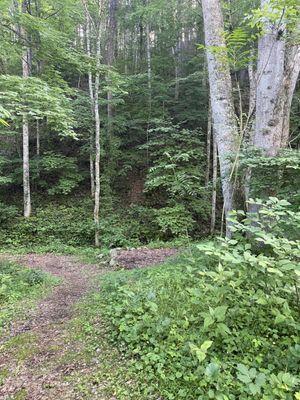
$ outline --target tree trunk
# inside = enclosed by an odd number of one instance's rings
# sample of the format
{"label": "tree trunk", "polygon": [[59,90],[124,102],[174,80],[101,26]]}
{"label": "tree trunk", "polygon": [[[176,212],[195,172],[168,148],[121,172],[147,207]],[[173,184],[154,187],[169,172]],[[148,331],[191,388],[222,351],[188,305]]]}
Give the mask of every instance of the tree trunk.
{"label": "tree trunk", "polygon": [[[106,170],[105,172],[109,182],[112,182],[112,175],[115,169],[115,164],[113,154],[113,119],[114,115],[113,96],[113,92],[110,90],[108,90],[107,95],[107,151],[108,159],[106,165]],[[117,21],[116,16],[118,5],[118,0],[109,0],[109,9],[108,32],[109,32],[107,48],[107,63],[108,67],[112,67],[115,60],[115,56],[117,45]],[[107,77],[108,86],[112,86],[112,83],[108,72]]]}
{"label": "tree trunk", "polygon": [[[289,137],[289,124],[292,99],[300,69],[300,45],[290,45],[286,42],[285,35],[285,27],[279,20],[277,24],[266,23],[265,29],[266,33],[259,39],[258,50],[257,84],[256,101],[257,105],[256,110],[256,119],[254,139],[254,146],[262,150],[263,154],[267,156],[276,156],[281,149],[287,146]],[[262,7],[269,3],[271,0],[261,0]]]}
{"label": "tree trunk", "polygon": [[[150,30],[149,21],[147,21],[146,24],[146,51],[147,65],[148,87],[148,120],[146,134],[146,139],[148,145],[149,139],[149,133],[150,123],[152,111],[152,70],[151,49],[151,45]],[[146,153],[147,164],[149,167],[149,149],[147,145],[147,155]],[[149,5],[149,0],[145,0],[145,5]]]}
{"label": "tree trunk", "polygon": [[[23,186],[24,208],[24,217],[28,219],[31,215],[31,201],[30,178],[29,153],[29,124],[27,115],[24,114],[23,117],[22,134],[23,132]],[[22,57],[22,74],[24,79],[28,79],[30,75],[30,51],[28,47],[24,43],[24,49]],[[22,5],[22,12],[27,14],[27,8],[28,4],[26,0],[23,0]],[[21,36],[25,38],[27,37],[25,29],[21,26]]]}
{"label": "tree trunk", "polygon": [[217,192],[217,186],[218,166],[217,143],[213,138],[213,167],[212,188],[212,202],[211,223],[211,233],[212,235],[215,231],[216,221],[216,212]]}
{"label": "tree trunk", "polygon": [[180,42],[179,40],[176,46],[177,47],[172,47],[172,51],[174,59],[174,63],[175,87],[175,101],[178,101],[180,92],[180,53],[181,47]]}
{"label": "tree trunk", "polygon": [[[95,184],[94,161],[94,131],[95,130],[91,129],[90,138],[90,155],[89,159],[90,163],[90,180],[91,196],[94,197],[95,195]],[[89,17],[90,16],[86,15],[86,45],[87,53],[88,57],[91,57],[91,41],[90,22]],[[93,82],[93,78],[91,69],[89,67],[88,76],[88,81],[89,91],[91,106],[92,115],[94,116],[94,103]]]}
{"label": "tree trunk", "polygon": [[210,177],[211,159],[211,148],[212,128],[212,119],[211,104],[209,101],[208,115],[207,134],[207,167],[206,172],[205,183],[206,187],[208,186]]}
{"label": "tree trunk", "polygon": [[[258,61],[256,81],[257,85],[256,94],[256,108],[255,129],[253,141],[254,146],[261,151],[264,156],[271,157],[277,156],[280,150],[288,145],[289,137],[290,116],[292,100],[300,70],[300,44],[293,45],[288,43],[285,37],[286,26],[279,20],[277,24],[265,22],[265,34],[259,39],[258,48]],[[269,188],[262,188],[260,192],[254,195],[264,197],[274,193],[270,193]],[[257,213],[259,209],[258,204],[249,204],[249,213]],[[261,0],[261,8],[269,4],[271,0]],[[251,171],[251,179],[253,182],[253,176],[255,171]],[[250,195],[251,193],[251,181],[250,183]],[[283,16],[285,11],[283,8]]]}
{"label": "tree trunk", "polygon": [[40,127],[39,120],[37,120],[36,123],[36,153],[37,157],[40,157]]}
{"label": "tree trunk", "polygon": [[[115,59],[116,38],[117,24],[116,15],[118,4],[118,0],[109,0],[109,20],[108,27],[109,37],[107,49],[107,64],[110,68],[112,66]],[[112,129],[113,107],[112,103],[113,95],[110,89],[107,94],[107,98],[108,102],[107,106],[108,128],[108,138],[109,144],[111,144]],[[109,149],[110,151],[110,145]]]}
{"label": "tree trunk", "polygon": [[[226,45],[224,37],[224,25],[220,2],[219,0],[202,0],[205,35],[205,41],[207,49],[207,54],[211,103],[215,138],[217,145],[220,163],[220,167],[222,187],[224,202],[224,212],[226,220],[229,212],[233,209],[234,201],[234,184],[230,178],[232,174],[233,164],[229,157],[237,153],[239,145],[238,128],[234,111],[231,76],[227,58]],[[210,51],[213,46],[223,50],[221,55],[220,52]],[[230,236],[230,224],[226,223],[226,230],[227,236]]]}
{"label": "tree trunk", "polygon": [[100,138],[100,124],[99,101],[100,75],[101,49],[101,34],[100,21],[99,23],[96,47],[96,72],[95,79],[94,102],[95,126],[95,203],[94,212],[95,234],[95,246],[98,247],[100,246],[99,231],[99,222],[100,200]]}
{"label": "tree trunk", "polygon": [[148,82],[149,98],[149,102],[151,105],[152,95],[152,75],[151,56],[151,44],[150,31],[149,22],[147,22],[146,27],[146,44],[147,64],[147,68]]}

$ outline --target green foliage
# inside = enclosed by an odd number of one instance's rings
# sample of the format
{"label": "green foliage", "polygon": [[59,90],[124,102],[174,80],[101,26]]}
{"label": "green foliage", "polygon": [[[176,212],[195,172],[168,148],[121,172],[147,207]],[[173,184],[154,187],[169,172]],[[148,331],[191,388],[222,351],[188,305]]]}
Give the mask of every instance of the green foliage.
{"label": "green foliage", "polygon": [[38,187],[48,192],[49,195],[67,195],[74,191],[74,189],[78,187],[79,183],[83,180],[83,176],[79,173],[76,158],[68,157],[52,152],[44,153],[41,158],[36,158],[32,166],[32,181],[35,182]]}
{"label": "green foliage", "polygon": [[22,296],[24,291],[26,292],[30,286],[33,286],[44,282],[45,276],[41,272],[34,270],[26,269],[19,266],[15,264],[9,262],[5,262],[1,261],[0,268],[0,296],[1,302],[5,302],[11,299],[18,298]]}
{"label": "green foliage", "polygon": [[275,157],[266,157],[261,154],[261,152],[255,149],[248,149],[247,152],[242,153],[240,165],[243,174],[250,167],[252,172],[251,181],[251,197],[255,197],[264,195],[266,198],[275,195],[281,198],[288,199],[293,205],[300,205],[299,191],[300,177],[299,171],[300,165],[300,154],[298,150],[290,149],[282,150],[280,154]]}
{"label": "green foliage", "polygon": [[160,232],[170,237],[178,237],[193,232],[192,228],[198,223],[209,218],[210,204],[207,188],[204,187],[204,156],[203,143],[201,139],[202,135],[200,131],[192,131],[187,129],[183,129],[166,121],[162,121],[156,120],[156,127],[151,130],[151,137],[149,143],[141,148],[146,149],[152,164],[146,177],[145,190],[154,206],[163,208],[156,211],[156,219],[160,228]]}
{"label": "green foliage", "polygon": [[1,202],[0,203],[0,222],[1,224],[6,223],[8,223],[18,216],[18,211],[17,207],[13,206],[9,206]]}
{"label": "green foliage", "polygon": [[264,6],[254,10],[248,18],[252,27],[257,27],[263,32],[265,32],[267,26],[273,26],[271,27],[279,30],[284,27],[284,38],[292,41],[297,40],[299,32],[299,4],[297,0],[272,0],[263,5]]}
{"label": "green foliage", "polygon": [[[50,204],[42,204],[36,208],[35,213],[30,219],[22,218],[18,209],[14,206],[10,206],[0,203],[0,221],[3,225],[0,234],[0,245],[7,247],[25,247],[37,250],[42,247],[46,251],[68,251],[74,253],[76,246],[83,247],[92,246],[94,238],[94,224],[92,216],[93,204],[92,199],[75,198],[70,202]],[[160,228],[156,218],[160,216],[151,208],[134,205],[125,210],[118,208],[114,210],[109,209],[102,212],[100,222],[100,239],[102,248],[123,247],[133,247],[142,245],[158,239]],[[178,223],[182,222],[186,224],[186,219],[179,208],[179,214],[174,217],[173,225],[177,224],[177,230],[181,230]],[[160,224],[169,224],[173,221],[165,222]],[[171,235],[162,234],[163,238]],[[186,234],[186,227],[183,233]]]}
{"label": "green foliage", "polygon": [[1,303],[0,312],[0,332],[11,318],[13,317],[17,309],[17,306],[20,301],[26,298],[30,298],[45,291],[46,287],[54,284],[55,280],[51,279],[45,274],[37,270],[28,269],[11,262],[0,260],[0,305]]}
{"label": "green foliage", "polygon": [[6,111],[0,104],[0,125],[8,126],[8,124],[5,119],[9,117],[10,117],[10,115],[8,111]]}
{"label": "green foliage", "polygon": [[163,239],[188,236],[195,224],[191,214],[187,211],[183,205],[177,205],[173,207],[167,207],[156,210],[155,215],[155,219],[159,227],[159,231]]}
{"label": "green foliage", "polygon": [[230,240],[203,243],[196,248],[192,256],[187,254],[180,257],[176,263],[147,270],[111,274],[105,278],[103,292],[99,300],[99,306],[113,330],[113,340],[126,355],[136,358],[132,370],[139,373],[145,397],[157,389],[164,399],[238,399],[291,400],[298,396],[300,391],[299,368],[299,282],[299,241],[289,239],[291,223],[299,229],[299,214],[290,210],[289,204],[271,198],[267,203],[261,203],[259,221],[238,212],[233,218],[234,237]]}
{"label": "green foliage", "polygon": [[1,231],[0,238],[2,245],[9,246],[29,246],[45,244],[49,244],[56,241],[69,245],[76,245],[83,246],[93,243],[93,223],[91,214],[92,204],[88,201],[82,203],[81,208],[78,205],[72,206],[53,204],[46,207],[37,208],[36,213],[32,218],[26,219],[19,217],[14,221],[12,221]]}
{"label": "green foliage", "polygon": [[73,126],[74,124],[69,100],[61,89],[56,87],[51,87],[45,82],[37,78],[33,78],[23,79],[17,76],[1,75],[0,80],[1,91],[0,94],[0,100],[10,111],[11,116],[10,120],[15,124],[16,128],[20,127],[22,121],[21,117],[26,116],[29,121],[34,120],[41,120],[46,119],[48,127],[61,135],[74,136]]}

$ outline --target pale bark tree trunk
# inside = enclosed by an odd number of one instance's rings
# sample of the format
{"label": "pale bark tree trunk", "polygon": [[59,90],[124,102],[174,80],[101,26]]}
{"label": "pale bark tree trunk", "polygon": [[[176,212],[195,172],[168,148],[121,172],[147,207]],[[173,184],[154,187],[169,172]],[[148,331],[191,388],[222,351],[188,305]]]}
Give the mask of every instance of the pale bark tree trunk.
{"label": "pale bark tree trunk", "polygon": [[[256,101],[257,105],[256,110],[256,119],[254,139],[254,146],[262,150],[263,154],[267,156],[276,156],[281,149],[287,146],[289,137],[289,124],[292,99],[300,69],[300,48],[299,44],[293,45],[287,43],[285,36],[285,31],[286,27],[278,20],[278,24],[270,24],[266,23],[265,30],[265,34],[259,39],[258,50],[257,84]],[[270,4],[270,0],[261,0],[261,7]]]}
{"label": "pale bark tree trunk", "polygon": [[212,200],[211,221],[211,233],[212,235],[215,231],[216,221],[216,212],[217,192],[217,187],[218,167],[218,162],[217,145],[216,140],[213,139],[213,166],[212,187]]}
{"label": "pale bark tree trunk", "polygon": [[[93,114],[95,121],[95,171],[94,206],[95,243],[96,248],[100,246],[99,228],[100,218],[99,220],[100,204],[100,156],[101,152],[100,139],[101,123],[100,119],[99,102],[100,78],[101,54],[101,24],[102,4],[102,0],[98,0],[97,4],[98,8],[98,14],[95,20],[92,18],[88,8],[88,4],[86,0],[82,0],[83,7],[86,15],[87,25],[87,38],[90,39],[90,27],[93,26],[95,37],[95,50],[96,68],[94,85],[94,89],[93,91],[92,73],[89,74],[89,87],[91,102],[93,106],[92,114]],[[87,50],[91,55],[91,41],[87,39]]]}
{"label": "pale bark tree trunk", "polygon": [[[109,36],[107,50],[107,64],[110,68],[112,66],[115,59],[116,40],[117,26],[116,14],[118,5],[118,0],[109,0],[109,17],[108,28]],[[108,132],[109,152],[111,152],[112,129],[113,109],[112,101],[113,99],[113,95],[110,89],[107,94],[107,98],[108,102],[107,106],[108,128]]]}
{"label": "pale bark tree trunk", "polygon": [[175,84],[175,101],[178,101],[180,92],[180,57],[179,52],[180,46],[178,43],[177,46],[172,48],[172,51],[174,59],[174,63],[175,67],[174,66]]}
{"label": "pale bark tree trunk", "polygon": [[[95,171],[94,164],[94,131],[95,130],[91,129],[90,138],[90,154],[89,158],[90,166],[90,180],[91,196],[94,197],[95,195],[95,176],[94,169]],[[90,58],[91,56],[91,32],[89,16],[87,14],[86,16],[86,44],[87,54]],[[94,103],[93,82],[93,78],[91,69],[89,69],[88,74],[88,81],[89,91],[91,106],[92,115],[94,116]]]}
{"label": "pale bark tree trunk", "polygon": [[249,96],[249,108],[248,115],[249,121],[253,116],[255,111],[256,103],[256,93],[257,87],[256,76],[256,72],[254,68],[254,51],[252,50],[250,55],[251,59],[248,66],[249,84],[249,91],[250,89]]}
{"label": "pale bark tree trunk", "polygon": [[[146,51],[147,65],[148,87],[148,120],[146,134],[146,139],[148,145],[149,139],[149,134],[150,122],[152,111],[152,66],[151,51],[151,47],[150,28],[149,21],[147,21],[146,24]],[[147,160],[147,165],[149,165],[149,149],[147,146],[147,152],[146,156]],[[149,0],[146,0],[145,3],[147,5],[149,4]]]}
{"label": "pale bark tree trunk", "polygon": [[94,102],[95,124],[95,203],[94,212],[95,234],[95,246],[98,247],[100,246],[99,230],[99,226],[100,196],[100,150],[100,124],[99,101],[100,77],[101,49],[101,29],[100,25],[101,7],[101,0],[99,0],[98,6],[99,8],[99,17],[96,47],[96,72],[95,79]]}
{"label": "pale bark tree trunk", "polygon": [[[256,108],[255,129],[253,141],[253,145],[257,148],[261,150],[263,155],[269,157],[277,156],[280,150],[288,146],[289,138],[290,116],[292,100],[300,70],[300,45],[288,43],[285,34],[286,27],[280,19],[277,24],[266,22],[264,35],[259,39],[258,48],[258,60],[256,80],[257,85],[256,94]],[[263,197],[275,194],[270,192],[268,188],[263,188],[259,193],[255,193],[255,196]],[[257,213],[259,209],[258,204],[249,204],[249,213]],[[270,0],[261,0],[261,7],[271,4]],[[251,173],[251,180],[253,180],[254,170]],[[284,17],[285,9],[283,9],[282,16]],[[251,181],[250,183],[250,195],[251,193]]]}
{"label": "pale bark tree trunk", "polygon": [[[233,164],[229,156],[235,155],[238,150],[239,145],[238,128],[234,111],[232,92],[232,85],[228,60],[227,62],[226,45],[224,36],[224,25],[220,2],[219,0],[202,0],[202,4],[205,34],[205,41],[207,48],[207,54],[211,102],[215,139],[217,143],[220,164],[220,168],[222,187],[224,202],[224,212],[226,219],[234,204],[234,184],[230,178],[232,174]],[[222,54],[210,50],[211,46],[215,46],[219,49],[223,49]],[[230,236],[230,224],[226,223],[226,230],[227,236]]]}
{"label": "pale bark tree trunk", "polygon": [[[30,178],[29,151],[29,124],[27,115],[23,115],[23,123],[22,127],[23,137],[23,186],[24,208],[24,217],[28,219],[31,215],[31,201]],[[28,79],[30,75],[30,50],[24,43],[24,49],[22,57],[22,74],[24,79]],[[23,0],[22,5],[22,12],[27,13],[28,4],[26,0]],[[27,37],[25,29],[21,26],[21,36],[25,38]]]}
{"label": "pale bark tree trunk", "polygon": [[36,123],[36,153],[37,157],[40,157],[40,127],[39,120],[37,120]]}
{"label": "pale bark tree trunk", "polygon": [[[246,128],[247,130],[245,139],[251,147],[253,145],[254,131],[254,127],[253,125],[255,113],[256,105],[256,93],[257,87],[256,72],[254,66],[254,50],[252,49],[250,54],[251,59],[248,66],[249,86],[249,107],[247,119],[246,124]],[[245,204],[247,211],[249,208],[250,193],[251,175],[251,168],[247,167],[245,172],[244,183],[244,190]]]}
{"label": "pale bark tree trunk", "polygon": [[149,22],[147,22],[146,27],[146,43],[147,63],[147,69],[148,81],[149,99],[149,103],[151,103],[152,97],[152,75],[151,48],[151,44],[150,31]]}
{"label": "pale bark tree trunk", "polygon": [[207,167],[206,172],[205,183],[206,187],[208,186],[210,178],[211,157],[211,149],[212,129],[212,117],[211,104],[209,100],[208,116],[207,133]]}

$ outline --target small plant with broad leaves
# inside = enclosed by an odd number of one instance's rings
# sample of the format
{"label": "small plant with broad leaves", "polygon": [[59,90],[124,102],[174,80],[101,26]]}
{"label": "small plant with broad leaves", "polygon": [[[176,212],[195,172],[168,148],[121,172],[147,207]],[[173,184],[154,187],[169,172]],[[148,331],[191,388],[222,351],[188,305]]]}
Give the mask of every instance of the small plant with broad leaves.
{"label": "small plant with broad leaves", "polygon": [[299,241],[293,235],[300,226],[299,214],[286,202],[271,197],[268,201],[255,201],[259,206],[259,215],[247,215],[243,212],[235,212],[232,217],[233,239],[219,239],[214,242],[205,242],[168,264],[148,270],[111,274],[105,278],[102,295],[99,299],[99,308],[113,331],[112,340],[126,356],[135,359],[132,368],[139,373],[145,398],[158,391],[163,399],[197,399],[238,400],[242,399],[273,400],[294,400],[300,397],[299,286]]}

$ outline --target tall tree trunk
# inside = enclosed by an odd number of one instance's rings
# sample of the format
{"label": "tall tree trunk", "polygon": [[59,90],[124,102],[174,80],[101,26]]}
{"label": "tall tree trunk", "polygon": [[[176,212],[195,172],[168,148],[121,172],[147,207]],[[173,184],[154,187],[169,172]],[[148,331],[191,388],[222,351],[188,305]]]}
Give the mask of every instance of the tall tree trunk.
{"label": "tall tree trunk", "polygon": [[[223,196],[224,200],[224,213],[227,221],[228,213],[232,210],[234,203],[234,184],[230,178],[232,174],[233,164],[230,157],[238,151],[239,145],[238,128],[234,111],[231,76],[227,57],[224,29],[224,25],[220,2],[219,0],[202,0],[202,4],[205,34],[205,41],[207,48],[207,54],[211,102],[215,139],[217,143],[219,157]],[[230,224],[226,222],[226,230],[227,236],[230,236]],[[220,52],[210,51],[211,46],[222,50],[222,55]]]}
{"label": "tall tree trunk", "polygon": [[99,101],[100,77],[101,49],[101,33],[100,20],[101,0],[99,0],[99,17],[96,47],[96,72],[95,79],[94,102],[95,124],[95,203],[94,212],[95,234],[95,246],[98,247],[100,246],[99,230],[99,222],[100,200],[100,137],[100,124]]}
{"label": "tall tree trunk", "polygon": [[146,44],[147,64],[147,70],[148,80],[149,100],[149,104],[151,104],[152,96],[152,74],[151,55],[151,44],[150,31],[149,22],[147,22],[146,27]]}
{"label": "tall tree trunk", "polygon": [[[27,115],[23,114],[23,119],[22,129],[23,137],[23,186],[24,208],[24,217],[28,219],[31,215],[31,201],[30,178],[29,153],[29,124]],[[22,56],[22,74],[24,79],[28,79],[30,75],[30,50],[27,45],[23,44],[24,48]],[[28,2],[25,0],[23,0],[22,5],[22,13],[27,13]],[[21,36],[26,39],[26,30],[21,26]]]}
{"label": "tall tree trunk", "polygon": [[206,187],[208,186],[210,177],[211,159],[211,149],[212,129],[212,117],[211,104],[209,100],[208,115],[207,134],[207,167],[206,172],[205,183]]}
{"label": "tall tree trunk", "polygon": [[[263,154],[267,156],[276,156],[280,150],[288,144],[289,134],[289,124],[292,99],[300,69],[300,48],[299,44],[292,45],[287,43],[285,36],[285,27],[279,20],[277,24],[266,22],[265,28],[266,32],[259,40],[258,51],[257,84],[256,101],[257,105],[256,110],[256,119],[254,139],[254,146],[262,150]],[[261,7],[270,4],[271,0],[261,0]]]}
{"label": "tall tree trunk", "polygon": [[172,52],[174,59],[174,66],[175,84],[175,101],[178,101],[180,92],[180,73],[181,49],[181,39],[178,39],[177,45],[172,47]]}
{"label": "tall tree trunk", "polygon": [[[90,182],[91,196],[94,197],[95,195],[95,176],[94,169],[95,171],[94,164],[94,131],[95,130],[91,129],[90,138],[90,153],[89,157],[90,167]],[[88,57],[91,57],[91,35],[90,20],[88,15],[86,15],[86,45],[87,53]],[[94,116],[94,103],[93,82],[93,78],[91,68],[89,68],[88,73],[88,82],[90,99],[92,115]]]}
{"label": "tall tree trunk", "polygon": [[40,157],[40,127],[39,120],[37,120],[36,123],[36,153],[37,157]]}
{"label": "tall tree trunk", "polygon": [[213,139],[213,167],[212,188],[212,199],[211,220],[211,233],[212,235],[215,231],[216,221],[216,213],[217,193],[217,186],[218,166],[218,162],[217,145],[216,140]]}
{"label": "tall tree trunk", "polygon": [[[146,136],[147,143],[148,145],[149,139],[149,133],[150,123],[152,111],[152,68],[151,51],[151,47],[150,28],[149,21],[147,21],[146,24],[146,51],[147,65],[148,87],[148,121],[147,125]],[[147,165],[149,165],[149,149],[147,145],[147,154],[146,153],[147,161]],[[149,5],[149,0],[145,0],[145,5]]]}
{"label": "tall tree trunk", "polygon": [[[258,48],[258,60],[256,80],[256,109],[255,128],[253,144],[256,148],[261,150],[263,155],[269,157],[277,156],[280,150],[288,145],[289,138],[290,116],[292,100],[300,70],[300,45],[288,43],[286,36],[286,27],[280,19],[276,24],[267,22],[265,24],[265,34],[259,39]],[[255,193],[254,196],[264,197],[274,195],[274,190],[271,194],[269,188],[262,188],[259,193]],[[249,213],[257,213],[260,207],[256,204],[249,204]],[[271,0],[261,0],[261,7],[271,4]],[[250,192],[251,192],[255,171],[251,171]],[[281,14],[284,18],[285,9],[284,7]]]}
{"label": "tall tree trunk", "polygon": [[[109,36],[107,50],[107,64],[110,68],[112,66],[115,59],[116,40],[117,26],[117,22],[116,15],[118,4],[118,0],[109,0],[109,17],[108,28]],[[110,89],[107,94],[107,98],[108,102],[107,107],[108,129],[108,134],[109,152],[111,152],[112,130],[113,108],[112,102],[113,96],[112,92]]]}
{"label": "tall tree trunk", "polygon": [[[249,86],[249,107],[247,119],[247,133],[246,139],[251,147],[253,146],[254,128],[253,123],[255,114],[256,104],[256,93],[257,87],[256,72],[254,68],[254,50],[252,49],[250,54],[251,59],[248,66]],[[249,207],[250,194],[251,174],[251,168],[247,167],[244,178],[244,189],[245,205],[247,210]]]}

